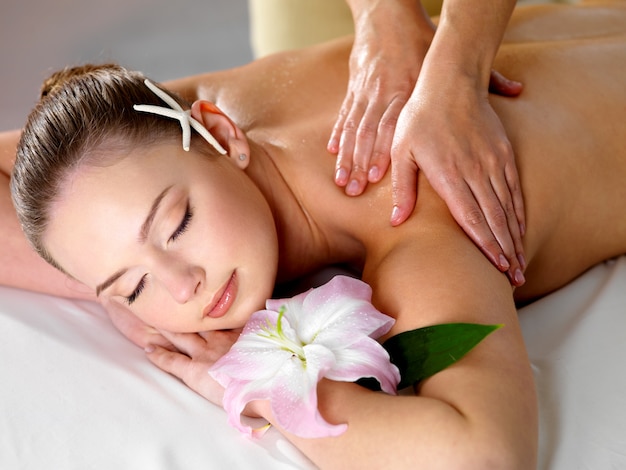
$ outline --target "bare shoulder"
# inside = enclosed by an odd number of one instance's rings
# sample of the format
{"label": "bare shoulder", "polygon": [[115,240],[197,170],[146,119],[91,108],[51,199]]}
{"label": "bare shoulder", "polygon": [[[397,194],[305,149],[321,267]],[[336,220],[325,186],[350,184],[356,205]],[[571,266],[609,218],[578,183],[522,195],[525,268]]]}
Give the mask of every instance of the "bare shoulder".
{"label": "bare shoulder", "polygon": [[540,42],[562,41],[622,35],[626,32],[626,1],[595,0],[593,1],[585,1],[575,5],[559,4],[542,4],[517,7],[511,19],[503,43],[517,43]]}
{"label": "bare shoulder", "polygon": [[20,137],[21,132],[18,130],[0,132],[0,172],[5,174],[8,176],[11,172],[14,164],[16,148]]}

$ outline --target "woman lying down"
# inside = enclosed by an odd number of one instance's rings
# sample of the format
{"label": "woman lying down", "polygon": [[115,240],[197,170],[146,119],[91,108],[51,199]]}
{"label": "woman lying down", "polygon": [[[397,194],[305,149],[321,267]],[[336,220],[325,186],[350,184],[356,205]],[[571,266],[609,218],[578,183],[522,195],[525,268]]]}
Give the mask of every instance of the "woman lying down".
{"label": "woman lying down", "polygon": [[[221,406],[225,389],[206,372],[228,350],[253,311],[261,310],[277,285],[332,264],[345,263],[358,268],[372,291],[372,304],[396,321],[379,342],[420,327],[449,323],[502,325],[457,362],[416,385],[414,396],[395,396],[346,381],[322,379],[317,386],[317,410],[328,425],[346,425],[335,437],[303,438],[281,427],[268,400],[251,400],[244,413],[272,422],[320,468],[356,468],[534,468],[537,450],[537,408],[531,369],[517,319],[516,304],[537,299],[566,284],[597,263],[626,252],[626,152],[625,137],[626,7],[617,4],[586,7],[531,8],[518,11],[495,63],[497,70],[526,84],[518,99],[490,97],[513,145],[525,199],[527,227],[524,242],[526,283],[516,289],[460,229],[426,180],[420,175],[418,203],[410,219],[393,228],[387,220],[391,201],[389,176],[357,198],[347,198],[332,180],[334,158],[325,152],[326,141],[345,90],[350,41],[346,39],[306,50],[269,57],[236,69],[178,80],[158,88],[139,73],[111,65],[79,68],[54,76],[22,133],[10,187],[26,237],[44,259],[91,289],[117,319],[126,334],[147,349],[150,360]],[[162,332],[182,353],[161,347],[155,329]],[[5,149],[15,144],[15,133],[4,137]],[[175,108],[187,108],[182,99],[192,101],[189,115]],[[23,270],[40,269],[35,262]],[[549,35],[558,26],[558,39]]]}

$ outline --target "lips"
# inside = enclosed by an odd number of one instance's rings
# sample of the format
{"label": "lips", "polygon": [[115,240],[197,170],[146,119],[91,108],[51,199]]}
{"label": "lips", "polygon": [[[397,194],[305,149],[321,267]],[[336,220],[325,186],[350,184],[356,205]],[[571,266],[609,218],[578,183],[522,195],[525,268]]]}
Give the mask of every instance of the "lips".
{"label": "lips", "polygon": [[220,318],[228,311],[235,298],[237,290],[237,282],[236,275],[234,272],[224,286],[218,291],[209,304],[203,309],[203,317]]}

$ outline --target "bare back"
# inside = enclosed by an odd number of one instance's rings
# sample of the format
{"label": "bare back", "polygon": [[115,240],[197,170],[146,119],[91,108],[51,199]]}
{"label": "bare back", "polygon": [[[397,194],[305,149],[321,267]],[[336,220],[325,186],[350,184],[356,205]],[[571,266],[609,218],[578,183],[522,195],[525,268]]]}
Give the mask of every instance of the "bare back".
{"label": "bare back", "polygon": [[[595,263],[626,251],[626,221],[622,208],[626,200],[626,133],[626,87],[622,84],[626,66],[626,7],[618,4],[608,8],[593,5],[586,7],[541,6],[517,9],[495,65],[499,71],[524,83],[524,92],[517,98],[491,97],[492,105],[501,118],[513,147],[521,176],[527,214],[528,232],[524,239],[528,265],[526,285],[516,291],[517,300],[528,300],[548,293],[568,282]],[[328,226],[326,232],[355,237],[365,242],[375,233],[369,252],[378,248],[381,237],[394,238],[389,232],[388,218],[391,205],[389,176],[357,199],[346,197],[332,182],[334,159],[324,148],[345,91],[350,43],[348,39],[300,52],[285,53],[213,77],[198,93],[215,101],[245,129],[250,129],[249,138],[262,143],[274,157],[289,185],[298,188],[299,201],[317,223]],[[419,186],[419,198],[438,198],[422,177]],[[177,85],[193,89],[193,82],[182,82]],[[239,103],[251,104],[243,109]]]}

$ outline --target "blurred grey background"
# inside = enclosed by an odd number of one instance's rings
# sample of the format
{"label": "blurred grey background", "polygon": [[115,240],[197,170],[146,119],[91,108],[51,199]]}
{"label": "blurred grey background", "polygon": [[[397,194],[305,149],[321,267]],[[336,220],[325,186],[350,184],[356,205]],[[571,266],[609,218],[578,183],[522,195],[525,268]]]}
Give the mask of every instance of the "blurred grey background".
{"label": "blurred grey background", "polygon": [[[21,128],[28,113],[37,100],[40,84],[52,72],[63,67],[91,62],[99,63],[113,61],[132,69],[140,70],[158,81],[162,81],[192,74],[232,67],[246,63],[254,57],[250,41],[248,0],[0,0],[0,131]],[[305,6],[304,13],[288,19],[290,23],[281,25],[285,31],[310,29],[311,11],[324,11],[324,4],[333,4],[344,0],[291,0]],[[277,8],[284,8],[287,3],[276,0],[253,0],[253,11],[267,16]],[[578,0],[518,0],[518,3],[573,2]],[[269,23],[265,27],[280,37],[278,25]],[[321,24],[328,29],[330,23],[326,17]]]}
{"label": "blurred grey background", "polygon": [[130,68],[140,70],[156,80],[161,81],[186,75],[241,65],[252,59],[249,35],[247,0],[0,0],[0,131],[22,127],[28,113],[37,100],[40,84],[50,73],[65,66],[93,62],[115,61]]}

